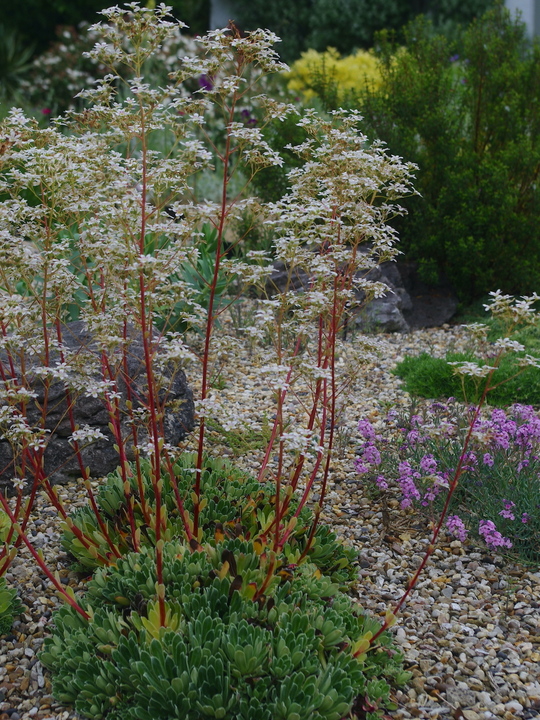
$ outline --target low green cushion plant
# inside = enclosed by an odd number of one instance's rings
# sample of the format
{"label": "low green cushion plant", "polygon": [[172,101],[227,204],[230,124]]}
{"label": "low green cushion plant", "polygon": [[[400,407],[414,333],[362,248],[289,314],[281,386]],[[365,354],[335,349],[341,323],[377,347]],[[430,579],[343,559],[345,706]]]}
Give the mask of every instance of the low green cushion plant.
{"label": "low green cushion plant", "polygon": [[98,569],[80,604],[92,618],[88,623],[68,605],[56,612],[52,638],[46,639],[41,661],[55,672],[52,691],[60,701],[73,704],[79,712],[92,719],[125,720],[136,717],[140,720],[223,718],[249,720],[255,716],[264,720],[340,720],[366,699],[367,718],[380,717],[379,709],[388,704],[389,683],[404,683],[409,677],[401,668],[402,656],[393,650],[389,634],[382,634],[366,655],[363,648],[380,626],[370,619],[311,562],[291,569],[286,579],[275,574],[263,594],[253,601],[254,588],[263,584],[271,557],[246,540],[229,539],[216,546],[208,544],[193,554],[186,545],[175,541],[164,544],[163,567],[167,613],[165,626],[160,628],[156,597],[157,576],[153,549],[125,555],[115,567]]}
{"label": "low green cushion plant", "polygon": [[[483,386],[470,377],[462,378],[455,374],[451,362],[476,362],[482,367],[490,362],[467,353],[448,353],[445,358],[436,358],[425,352],[417,356],[407,356],[396,366],[394,373],[404,381],[406,390],[413,395],[433,399],[454,397],[469,402],[479,402]],[[489,393],[489,404],[499,407],[506,407],[517,402],[536,406],[540,406],[540,372],[539,368],[529,367],[522,371],[519,365],[519,356],[507,356],[502,359],[494,377],[494,383],[503,383]],[[513,376],[519,372],[518,377]]]}
{"label": "low green cushion plant", "polygon": [[[64,607],[55,614],[53,636],[46,642],[42,662],[55,670],[53,693],[62,702],[74,704],[77,710],[92,719],[123,720],[134,713],[139,719],[227,717],[249,720],[255,711],[262,718],[322,718],[339,720],[353,709],[369,712],[361,717],[376,718],[389,703],[389,683],[402,683],[408,679],[388,634],[381,635],[369,649],[369,641],[380,627],[342,592],[355,577],[355,550],[345,547],[325,525],[319,525],[305,561],[302,556],[313,518],[312,511],[304,507],[282,552],[274,553],[270,532],[275,504],[273,485],[262,483],[225,461],[206,457],[201,480],[201,544],[185,544],[170,477],[163,473],[162,501],[167,510],[167,528],[164,534],[163,570],[166,604],[166,623],[160,628],[154,534],[145,524],[136,482],[131,480],[134,513],[141,540],[140,553],[132,553],[126,529],[126,503],[120,474],[110,474],[96,496],[107,532],[122,555],[111,567],[101,567],[97,552],[85,549],[75,536],[74,525],[101,543],[100,553],[106,556],[106,541],[89,506],[75,511],[66,523],[62,543],[83,569],[97,569],[80,604],[91,618],[87,623],[71,606]],[[173,467],[179,492],[186,498],[185,510],[192,511],[190,494],[196,458],[186,452]],[[145,499],[151,506],[155,500],[148,461],[142,463]],[[299,505],[294,497],[282,522],[289,523]]]}
{"label": "low green cushion plant", "polygon": [[19,600],[16,590],[8,587],[5,577],[0,577],[0,636],[6,634],[10,631],[13,624],[14,616],[21,612],[22,606]]}
{"label": "low green cushion plant", "polygon": [[[271,527],[274,517],[273,484],[263,484],[225,460],[206,457],[201,482],[202,507],[201,512],[202,541],[217,545],[222,539],[240,537],[250,540],[260,538]],[[90,506],[86,506],[73,512],[65,526],[62,541],[64,547],[75,559],[81,570],[93,570],[104,562],[98,557],[110,558],[109,547]],[[327,526],[319,525],[308,553],[308,559],[340,586],[345,587],[355,576],[356,551],[352,548],[344,546]],[[96,500],[108,534],[122,555],[132,550],[130,536],[126,532],[127,506],[120,472],[109,474],[97,495]],[[184,453],[173,467],[180,496],[185,498],[184,507],[187,512],[193,512],[193,499],[190,492],[193,481],[196,458],[191,453]],[[284,549],[287,562],[296,562],[305,548],[313,516],[309,508],[304,508],[299,515],[296,525]],[[167,529],[163,539],[170,540],[183,536],[182,525],[170,476],[163,473],[162,501],[167,509]],[[136,526],[141,530],[140,541],[143,546],[155,546],[154,531],[145,525],[135,473],[130,480]],[[141,461],[146,501],[152,506],[155,500],[149,461]],[[96,551],[85,548],[77,538],[73,526],[99,542],[100,548]],[[294,497],[282,522],[286,524],[292,518],[298,505]]]}
{"label": "low green cushion plant", "polygon": [[[22,606],[19,600],[16,590],[8,587],[5,577],[0,577],[0,636],[8,633],[11,629],[13,622],[14,616],[21,612]],[[4,511],[0,509],[0,543],[5,543],[8,536],[11,525],[8,516]]]}

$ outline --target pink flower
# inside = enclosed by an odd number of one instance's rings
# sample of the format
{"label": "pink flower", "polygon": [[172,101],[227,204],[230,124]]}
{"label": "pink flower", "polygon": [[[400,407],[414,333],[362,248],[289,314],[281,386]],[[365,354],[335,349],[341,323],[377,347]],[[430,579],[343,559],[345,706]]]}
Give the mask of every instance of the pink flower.
{"label": "pink flower", "polygon": [[360,420],[358,424],[358,430],[365,439],[369,441],[373,441],[376,439],[376,435],[375,430],[371,424],[368,420]]}
{"label": "pink flower", "polygon": [[515,507],[515,503],[507,500],[503,500],[504,510],[500,511],[498,514],[506,519],[515,520],[515,516],[513,512],[512,513],[512,508]]}
{"label": "pink flower", "polygon": [[446,524],[447,529],[451,534],[462,542],[466,539],[467,533],[465,526],[462,520],[457,515],[453,515],[448,517]]}
{"label": "pink flower", "polygon": [[498,532],[493,522],[485,520],[481,520],[479,524],[479,533],[490,548],[503,547],[512,548],[513,544],[509,539],[502,536],[500,532]]}
{"label": "pink flower", "polygon": [[43,108],[41,111],[42,114],[46,116],[50,115],[52,111],[51,110],[50,108]]}

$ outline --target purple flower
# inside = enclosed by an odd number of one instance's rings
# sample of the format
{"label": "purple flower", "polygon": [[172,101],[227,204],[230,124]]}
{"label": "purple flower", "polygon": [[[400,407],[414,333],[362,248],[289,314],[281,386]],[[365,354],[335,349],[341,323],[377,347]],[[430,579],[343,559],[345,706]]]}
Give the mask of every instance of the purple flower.
{"label": "purple flower", "polygon": [[426,474],[432,474],[436,472],[437,468],[437,462],[432,454],[427,454],[423,456],[420,462],[420,467],[422,471]]}
{"label": "purple flower", "polygon": [[413,474],[413,470],[409,462],[407,461],[402,461],[404,462],[400,462],[398,468],[400,475],[405,476],[412,476]]}
{"label": "purple flower", "polygon": [[46,107],[41,110],[41,113],[46,116],[50,115],[52,111],[51,110],[50,108]]}
{"label": "purple flower", "polygon": [[494,460],[493,456],[489,453],[485,453],[483,457],[483,461],[484,465],[491,467],[494,465]]}
{"label": "purple flower", "polygon": [[363,458],[356,458],[354,461],[354,466],[357,473],[361,475],[364,474],[371,472],[371,468],[363,463]]}
{"label": "purple flower", "polygon": [[503,537],[499,531],[497,531],[496,527],[492,521],[486,520],[481,520],[479,524],[479,533],[483,538],[487,545],[491,548],[503,547],[512,548],[512,542],[507,538]]}
{"label": "purple flower", "polygon": [[449,59],[449,62],[452,63],[453,63],[459,60],[459,54],[454,54],[456,55],[452,55]]}
{"label": "purple flower", "polygon": [[360,420],[358,424],[358,430],[363,437],[367,440],[373,441],[376,439],[376,435],[375,430],[371,424],[368,420]]}
{"label": "purple flower", "polygon": [[388,484],[383,476],[378,476],[375,481],[377,485],[380,490],[384,490],[388,489]]}
{"label": "purple flower", "polygon": [[363,453],[362,459],[366,461],[372,465],[381,465],[381,457],[380,453],[376,447],[372,443],[365,446]]}
{"label": "purple flower", "polygon": [[531,516],[528,513],[524,512],[521,517],[521,522],[525,524],[529,522]]}
{"label": "purple flower", "polygon": [[463,458],[464,465],[463,466],[463,470],[468,470],[472,469],[476,466],[478,462],[476,454],[471,451],[464,453]]}
{"label": "purple flower", "polygon": [[410,464],[406,461],[399,463],[400,476],[398,479],[403,495],[401,506],[402,508],[406,508],[410,506],[414,500],[419,500],[421,496],[415,484],[414,479],[420,477],[419,473],[414,473]]}
{"label": "purple flower", "polygon": [[210,76],[204,74],[199,77],[198,83],[199,81],[199,86],[204,90],[211,91],[213,88],[214,84]]}
{"label": "purple flower", "polygon": [[518,474],[520,472],[529,465],[529,460],[528,458],[524,458],[524,460],[519,462],[517,466],[517,470]]}
{"label": "purple flower", "polygon": [[407,435],[407,441],[409,442],[411,446],[413,446],[419,442],[421,438],[420,433],[416,430],[411,430]]}
{"label": "purple flower", "polygon": [[448,517],[446,524],[447,529],[452,535],[458,539],[463,542],[467,536],[467,532],[464,524],[462,520],[457,515],[453,515]]}
{"label": "purple flower", "polygon": [[503,500],[504,508],[503,510],[499,512],[499,515],[507,519],[511,520],[515,520],[515,516],[513,512],[512,513],[512,508],[515,507],[515,503],[507,500]]}

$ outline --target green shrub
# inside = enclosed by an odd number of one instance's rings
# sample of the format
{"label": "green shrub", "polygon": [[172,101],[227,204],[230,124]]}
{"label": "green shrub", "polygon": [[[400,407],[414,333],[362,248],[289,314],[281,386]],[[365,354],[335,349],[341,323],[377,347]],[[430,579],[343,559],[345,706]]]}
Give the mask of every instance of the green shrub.
{"label": "green shrub", "polygon": [[92,618],[88,623],[68,606],[56,611],[53,636],[46,639],[41,661],[54,670],[53,691],[58,700],[75,705],[76,709],[90,719],[126,720],[137,716],[138,720],[196,720],[209,717],[251,720],[255,715],[263,720],[310,719],[339,720],[348,714],[357,698],[370,697],[371,712],[361,717],[376,718],[388,701],[389,683],[403,683],[409,676],[401,670],[402,657],[392,649],[390,638],[385,632],[367,654],[362,653],[364,640],[375,633],[379,624],[366,616],[310,563],[292,569],[286,580],[275,575],[263,595],[253,602],[253,588],[261,585],[267,571],[268,557],[257,552],[252,543],[235,539],[192,553],[186,546],[173,542],[165,543],[163,568],[167,613],[166,625],[159,627],[156,597],[157,573],[152,549],[126,555],[112,568],[98,570],[81,603]]}
{"label": "green shrub", "polygon": [[540,190],[537,179],[540,156],[540,44],[529,45],[524,24],[513,19],[501,4],[471,25],[461,37],[462,50],[458,57],[455,46],[441,35],[433,35],[433,28],[424,20],[416,22],[406,30],[406,51],[395,54],[396,46],[382,36],[380,49],[384,75],[379,91],[368,91],[361,107],[371,134],[387,142],[391,151],[419,165],[417,187],[422,197],[408,200],[409,215],[397,222],[406,256],[418,261],[424,280],[435,283],[441,274],[450,280],[464,303],[496,287],[513,294],[535,290],[540,280]]}
{"label": "green shrub", "polygon": [[263,137],[273,150],[279,152],[283,160],[283,165],[263,168],[253,177],[253,184],[256,192],[263,201],[277,202],[290,190],[290,184],[287,173],[292,169],[300,167],[303,163],[302,159],[289,146],[296,146],[306,141],[308,136],[304,129],[298,126],[299,119],[297,115],[289,114],[284,120],[274,120],[268,123],[263,130]]}
{"label": "green shrub", "polygon": [[[405,388],[410,394],[432,399],[454,397],[468,402],[477,403],[481,397],[483,385],[470,377],[462,378],[455,374],[450,362],[475,362],[482,367],[490,362],[465,353],[447,353],[446,359],[433,357],[426,352],[420,355],[405,357],[395,368],[394,373],[405,381]],[[494,406],[503,407],[518,403],[540,406],[540,372],[538,368],[530,367],[521,372],[519,365],[519,356],[507,356],[502,359],[494,377],[495,384],[504,383],[489,392],[489,403]],[[512,377],[519,372],[519,377]]]}
{"label": "green shrub", "polygon": [[282,0],[275,0],[271,3],[264,0],[232,0],[235,20],[243,30],[266,26],[282,38],[280,53],[287,63],[297,59],[301,52],[310,48],[323,52],[329,46],[336,48],[339,52],[347,54],[358,48],[369,48],[373,46],[376,33],[384,28],[398,30],[420,13],[426,13],[442,31],[453,34],[457,23],[469,23],[493,4],[493,0],[472,0],[466,4],[455,0],[430,0],[412,3],[405,0],[297,0],[293,3]]}

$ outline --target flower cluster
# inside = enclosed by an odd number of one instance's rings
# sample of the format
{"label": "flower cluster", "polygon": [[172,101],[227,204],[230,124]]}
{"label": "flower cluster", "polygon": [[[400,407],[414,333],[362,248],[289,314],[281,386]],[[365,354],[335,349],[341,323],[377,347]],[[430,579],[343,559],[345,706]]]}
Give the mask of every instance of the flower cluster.
{"label": "flower cluster", "polygon": [[[467,527],[474,528],[478,524],[477,515],[482,518],[480,535],[489,547],[514,548],[528,557],[537,557],[538,551],[535,536],[540,528],[540,416],[532,407],[516,404],[507,411],[499,409],[486,410],[475,418],[475,407],[462,408],[452,398],[446,403],[436,402],[427,407],[422,414],[401,415],[395,411],[390,411],[382,428],[373,426],[364,418],[359,423],[361,442],[355,468],[365,481],[374,483],[379,490],[386,492],[399,491],[401,508],[417,508],[433,517],[441,508],[448,489],[459,466],[461,475],[450,508],[460,508],[459,515],[454,513],[447,519],[446,526],[449,533],[460,539],[466,539]],[[463,444],[472,421],[469,448],[463,453]]]}
{"label": "flower cluster", "polygon": [[497,530],[495,525],[492,521],[486,520],[482,520],[479,524],[479,533],[490,548],[496,548],[501,547],[512,548],[513,544],[508,538],[502,536],[502,534]]}

